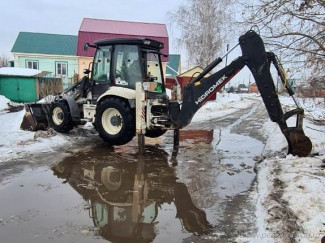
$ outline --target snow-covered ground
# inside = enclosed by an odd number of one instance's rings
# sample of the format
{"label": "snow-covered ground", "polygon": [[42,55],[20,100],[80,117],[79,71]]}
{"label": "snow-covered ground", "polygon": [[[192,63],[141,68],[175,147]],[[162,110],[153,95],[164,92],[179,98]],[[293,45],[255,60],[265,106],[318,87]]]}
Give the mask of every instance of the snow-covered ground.
{"label": "snow-covered ground", "polygon": [[[264,124],[262,133],[266,138],[264,150],[257,168],[258,174],[257,191],[256,195],[257,207],[258,232],[254,237],[248,238],[237,238],[238,242],[292,242],[292,240],[299,242],[320,242],[320,240],[325,234],[325,155],[325,98],[297,98],[296,100],[305,111],[304,130],[306,134],[311,140],[313,144],[312,156],[305,158],[301,158],[290,155],[285,156],[287,148],[287,142],[277,124],[269,120]],[[195,122],[223,116],[234,112],[238,109],[246,108],[250,105],[253,99],[262,99],[256,95],[246,95],[230,94],[218,95],[216,102],[208,102],[202,109],[197,112],[192,121]],[[285,112],[296,108],[294,100],[290,97],[281,97],[280,100]],[[293,126],[296,119],[289,119],[288,124]]]}
{"label": "snow-covered ground", "polygon": [[222,117],[235,112],[239,109],[243,109],[249,107],[254,101],[249,98],[254,98],[259,97],[255,94],[249,94],[241,95],[229,93],[225,94],[222,94],[218,93],[215,101],[210,101],[205,104],[194,116],[192,120],[192,122],[198,122],[211,119],[216,118]]}
{"label": "snow-covered ground", "polygon": [[69,142],[66,136],[61,136],[61,135],[44,138],[38,137],[37,133],[33,132],[26,131],[20,130],[20,124],[26,111],[22,110],[18,112],[11,113],[7,113],[6,109],[9,107],[9,104],[14,104],[9,100],[0,94],[0,134],[1,138],[0,143],[0,152],[1,156],[0,163],[7,160],[22,157],[28,157],[28,154],[32,154],[34,152],[44,152],[53,151],[53,148],[66,145]]}
{"label": "snow-covered ground", "polygon": [[5,97],[1,95],[0,96],[0,112],[4,112],[5,109],[8,108],[8,105],[11,101]]}
{"label": "snow-covered ground", "polygon": [[[312,156],[305,158],[301,158],[288,155],[286,157],[280,156],[278,152],[286,150],[287,143],[276,124],[269,121],[264,124],[263,132],[267,138],[263,156],[267,157],[258,166],[258,218],[265,218],[261,221],[258,235],[266,242],[277,242],[281,239],[287,242],[293,239],[297,242],[320,242],[320,240],[325,234],[325,174],[324,170],[325,166],[325,131],[324,127],[325,115],[325,106],[324,99],[301,99],[297,99],[301,106],[305,109],[306,117],[304,121],[304,130],[306,134],[311,140],[313,144]],[[294,103],[292,99],[287,97],[282,97],[281,102],[287,110],[294,108]],[[295,230],[297,233],[293,234]]]}
{"label": "snow-covered ground", "polygon": [[[300,158],[289,155],[285,156],[285,151],[287,144],[281,132],[276,124],[269,121],[265,123],[262,132],[266,139],[265,148],[257,167],[258,174],[256,200],[257,204],[258,233],[253,239],[238,239],[238,242],[286,242],[293,238],[298,242],[320,242],[321,237],[325,235],[325,179],[324,175],[325,159],[325,131],[324,127],[325,111],[324,99],[297,99],[306,111],[306,118],[304,122],[304,131],[313,143],[313,155],[306,158]],[[46,152],[54,148],[73,143],[73,139],[63,135],[42,138],[35,136],[34,132],[23,131],[19,129],[25,111],[13,113],[4,112],[10,101],[4,97],[0,95],[0,133],[1,139],[0,146],[1,162],[17,157],[26,156],[31,153],[38,152]],[[255,99],[262,99],[256,95],[218,94],[216,101],[209,102],[193,117],[193,122],[224,116],[250,106]],[[293,99],[284,97],[280,100],[288,109],[294,107]],[[291,235],[292,232],[299,232],[295,235]]]}

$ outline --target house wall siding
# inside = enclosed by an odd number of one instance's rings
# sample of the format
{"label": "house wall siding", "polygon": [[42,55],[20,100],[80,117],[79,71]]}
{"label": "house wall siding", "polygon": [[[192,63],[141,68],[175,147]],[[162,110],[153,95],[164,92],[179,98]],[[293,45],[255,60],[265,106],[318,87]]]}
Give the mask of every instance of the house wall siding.
{"label": "house wall siding", "polygon": [[14,55],[15,57],[15,67],[19,67],[26,68],[26,61],[31,60],[39,61],[38,62],[38,68],[39,70],[51,72],[50,76],[53,77],[57,77],[56,68],[56,63],[60,62],[65,63],[67,63],[67,76],[65,80],[63,78],[63,82],[64,88],[66,88],[73,82],[73,78],[76,73],[77,75],[79,71],[79,67],[78,58],[76,57],[67,57],[53,56],[31,55],[21,55],[17,54],[19,55]]}
{"label": "house wall siding", "polygon": [[89,65],[93,60],[93,57],[79,57],[78,62],[79,60],[79,78],[83,77],[84,75],[83,71],[84,69],[88,69],[90,66],[90,68],[93,66]]}
{"label": "house wall siding", "polygon": [[76,73],[78,73],[78,61],[77,57],[73,57],[68,59],[66,58],[62,58],[58,57],[56,58],[37,56],[19,56],[18,59],[18,65],[15,67],[21,67],[25,68],[26,66],[26,61],[29,60],[35,60],[39,62],[39,70],[52,72],[53,75],[56,75],[56,62],[64,62],[68,64],[67,76],[70,78]]}

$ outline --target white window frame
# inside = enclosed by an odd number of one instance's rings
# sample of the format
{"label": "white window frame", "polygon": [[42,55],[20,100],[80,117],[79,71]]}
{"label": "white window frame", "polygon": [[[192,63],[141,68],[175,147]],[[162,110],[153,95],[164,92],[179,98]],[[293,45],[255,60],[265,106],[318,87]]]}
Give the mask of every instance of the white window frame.
{"label": "white window frame", "polygon": [[38,70],[39,68],[39,62],[36,60],[26,60],[26,68],[34,69]]}
{"label": "white window frame", "polygon": [[[68,74],[68,63],[66,62],[55,62],[55,68],[57,77],[58,76],[67,76]],[[63,73],[63,65],[65,65],[65,73]],[[59,66],[59,65],[61,65],[60,69]]]}

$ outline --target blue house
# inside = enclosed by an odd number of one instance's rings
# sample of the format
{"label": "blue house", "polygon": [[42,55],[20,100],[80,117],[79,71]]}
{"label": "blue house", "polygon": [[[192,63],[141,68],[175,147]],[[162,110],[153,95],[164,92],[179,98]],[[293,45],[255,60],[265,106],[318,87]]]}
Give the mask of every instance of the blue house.
{"label": "blue house", "polygon": [[64,89],[74,82],[78,75],[78,57],[76,56],[77,36],[69,35],[50,34],[42,33],[20,32],[15,42],[11,51],[14,57],[14,66],[16,67],[36,69],[52,73],[52,77],[58,78],[62,78]]}

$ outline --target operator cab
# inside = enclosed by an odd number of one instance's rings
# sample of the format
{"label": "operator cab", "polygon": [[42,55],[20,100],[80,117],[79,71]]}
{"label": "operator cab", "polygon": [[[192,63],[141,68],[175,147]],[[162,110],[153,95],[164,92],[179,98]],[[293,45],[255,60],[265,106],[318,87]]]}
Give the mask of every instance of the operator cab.
{"label": "operator cab", "polygon": [[157,82],[157,87],[156,92],[160,93],[165,92],[165,88],[163,80],[163,74],[161,62],[161,55],[160,51],[163,47],[163,43],[149,39],[141,39],[129,38],[127,39],[108,39],[96,41],[94,42],[96,49],[92,70],[92,75],[91,80],[93,84],[92,93],[94,99],[98,98],[103,93],[111,86],[118,86],[135,90],[135,86],[136,82]]}

